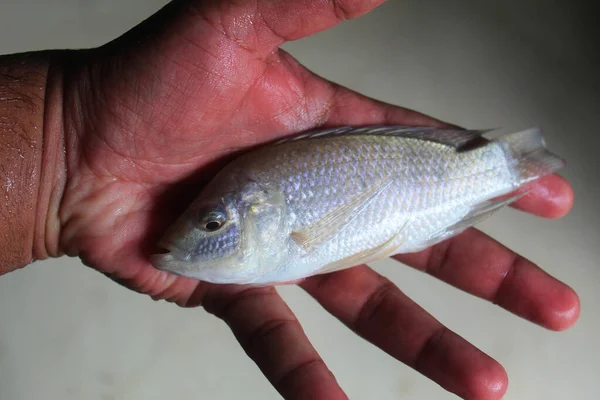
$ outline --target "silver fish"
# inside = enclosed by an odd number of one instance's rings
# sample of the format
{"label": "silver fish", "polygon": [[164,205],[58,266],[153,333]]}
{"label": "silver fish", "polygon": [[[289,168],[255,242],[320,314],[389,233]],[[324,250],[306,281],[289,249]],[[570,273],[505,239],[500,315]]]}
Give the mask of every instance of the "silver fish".
{"label": "silver fish", "polygon": [[515,191],[528,183],[564,167],[564,160],[546,150],[540,129],[532,129],[488,141],[481,137],[486,131],[411,127],[344,127],[305,134],[279,141],[242,155],[222,170],[165,234],[159,245],[166,253],[151,255],[152,264],[158,269],[208,282],[227,284],[277,284],[346,268],[401,253],[417,252],[458,234],[516,200]]}

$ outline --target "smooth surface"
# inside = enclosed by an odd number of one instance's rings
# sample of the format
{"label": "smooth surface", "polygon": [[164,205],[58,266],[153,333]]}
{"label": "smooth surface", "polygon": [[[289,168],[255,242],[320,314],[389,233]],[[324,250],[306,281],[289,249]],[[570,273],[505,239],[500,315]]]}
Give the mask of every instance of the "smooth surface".
{"label": "smooth surface", "polygon": [[[506,209],[481,228],[574,287],[581,297],[582,311],[577,326],[563,333],[549,332],[389,260],[375,266],[444,323],[503,363],[511,379],[506,399],[600,399],[597,356],[600,352],[600,267],[600,222],[597,154],[600,119],[600,60],[591,9],[576,2],[541,1],[393,0],[371,14],[304,41],[285,45],[286,49],[319,74],[371,96],[421,111],[470,128],[502,127],[504,132],[540,125],[544,130],[549,147],[566,158],[569,164],[564,173],[574,184],[576,198],[574,211],[561,221],[546,221]],[[45,399],[135,400],[162,399],[275,399],[279,397],[239,347],[225,325],[202,310],[184,310],[131,293],[74,260],[64,258],[40,263],[0,279],[0,400]],[[56,0],[48,3],[34,0],[0,0],[0,53],[47,48],[86,47],[101,44],[134,26],[166,2],[155,0]],[[301,320],[309,336],[352,399],[450,399],[455,398],[346,330],[296,287],[280,289]]]}

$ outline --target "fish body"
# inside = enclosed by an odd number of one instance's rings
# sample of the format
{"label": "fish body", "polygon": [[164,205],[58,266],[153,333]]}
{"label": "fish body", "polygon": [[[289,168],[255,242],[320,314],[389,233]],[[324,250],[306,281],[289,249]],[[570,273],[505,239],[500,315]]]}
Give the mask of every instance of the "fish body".
{"label": "fish body", "polygon": [[208,282],[243,284],[277,284],[346,268],[401,253],[417,252],[456,235],[514,201],[518,197],[498,198],[513,193],[527,183],[556,171],[564,165],[563,160],[546,150],[541,132],[536,128],[488,141],[480,137],[485,132],[435,128],[367,127],[363,128],[340,128],[306,134],[265,146],[241,156],[223,169],[167,232],[159,244],[169,253],[153,255],[152,260],[156,268]]}

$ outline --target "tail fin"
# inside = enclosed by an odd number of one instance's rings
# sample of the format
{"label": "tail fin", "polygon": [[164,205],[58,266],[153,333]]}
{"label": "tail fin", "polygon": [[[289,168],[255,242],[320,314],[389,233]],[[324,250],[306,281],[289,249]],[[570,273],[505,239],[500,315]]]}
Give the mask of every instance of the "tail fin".
{"label": "tail fin", "polygon": [[533,128],[524,131],[512,134],[494,140],[503,146],[506,153],[508,162],[512,165],[516,185],[520,186],[555,172],[566,165],[564,160],[546,149],[544,139],[539,128]]}

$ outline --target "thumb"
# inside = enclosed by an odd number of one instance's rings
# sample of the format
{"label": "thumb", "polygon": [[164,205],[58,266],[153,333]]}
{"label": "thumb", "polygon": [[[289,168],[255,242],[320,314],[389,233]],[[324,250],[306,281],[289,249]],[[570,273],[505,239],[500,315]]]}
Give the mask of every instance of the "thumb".
{"label": "thumb", "polygon": [[[333,1],[311,0],[286,1],[274,0],[237,1],[231,0],[204,1],[198,0],[174,0],[148,19],[115,41],[121,45],[124,41],[132,44],[155,43],[161,39],[164,44],[177,42],[177,37],[198,45],[213,47],[217,42],[220,46],[226,43],[265,57],[286,41],[297,40],[328,29],[346,20],[357,18],[381,5],[386,0],[337,0]],[[205,42],[206,37],[212,37],[216,41]]]}

